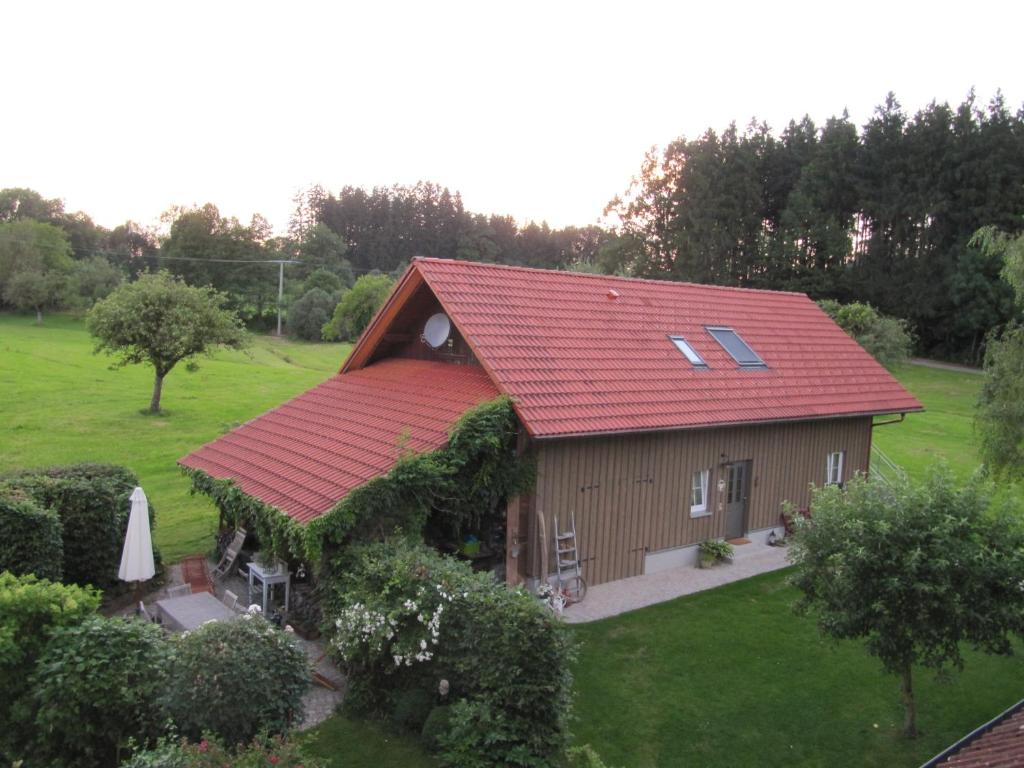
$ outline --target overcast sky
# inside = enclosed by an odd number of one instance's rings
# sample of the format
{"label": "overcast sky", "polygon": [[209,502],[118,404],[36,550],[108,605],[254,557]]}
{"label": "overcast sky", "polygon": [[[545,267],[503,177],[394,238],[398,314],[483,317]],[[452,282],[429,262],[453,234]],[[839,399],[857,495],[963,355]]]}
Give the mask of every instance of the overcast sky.
{"label": "overcast sky", "polygon": [[982,104],[1001,88],[1014,111],[1024,99],[1024,75],[1019,44],[1024,5],[1013,3],[757,3],[647,4],[624,0],[614,3],[452,3],[136,2],[26,2],[5,4],[0,59],[4,76],[0,152],[0,187],[28,186],[111,227],[129,218],[150,226],[170,205],[211,202],[246,221],[254,211],[266,215],[278,231],[285,229],[294,193],[317,182],[333,192],[345,184],[368,186],[431,180],[461,192],[467,209],[565,225],[595,223],[608,199],[625,189],[649,147],[758,116],[777,130],[807,112],[817,123],[845,109],[861,125],[891,89],[910,113],[934,99],[959,103],[973,85]]}

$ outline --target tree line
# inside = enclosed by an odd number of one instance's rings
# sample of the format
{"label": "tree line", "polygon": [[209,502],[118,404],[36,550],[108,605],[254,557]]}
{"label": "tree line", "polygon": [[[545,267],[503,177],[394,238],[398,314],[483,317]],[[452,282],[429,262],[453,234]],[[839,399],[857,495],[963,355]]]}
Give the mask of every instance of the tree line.
{"label": "tree line", "polygon": [[1014,318],[1013,296],[1008,284],[999,277],[1002,261],[970,242],[976,230],[988,225],[1012,234],[1022,231],[1024,207],[1024,112],[1011,113],[1000,95],[979,109],[972,94],[957,107],[935,102],[910,117],[891,93],[859,131],[845,113],[817,127],[809,117],[793,121],[776,137],[765,123],[753,122],[742,132],[733,123],[722,134],[709,130],[697,139],[678,138],[659,153],[649,153],[627,193],[611,201],[605,213],[618,217],[617,242],[603,253],[606,269],[624,269],[639,276],[808,292],[813,298],[868,302],[882,312],[909,320],[924,354],[979,362],[987,332]]}
{"label": "tree line", "polygon": [[[792,121],[777,135],[763,122],[675,140],[659,153],[649,152],[630,188],[605,208],[610,226],[550,228],[546,223],[517,223],[512,217],[466,211],[460,194],[432,182],[328,191],[317,185],[296,196],[286,235],[275,237],[267,220],[257,214],[247,223],[222,215],[214,204],[172,208],[163,214],[160,233],[128,222],[110,231],[94,224],[85,213],[66,213],[62,203],[26,189],[0,190],[0,302],[25,310],[95,301],[122,277],[133,279],[139,272],[166,269],[194,285],[210,285],[228,296],[227,304],[254,330],[272,327],[278,308],[278,261],[299,262],[285,267],[285,307],[314,308],[303,329],[316,328],[330,299],[336,302],[362,275],[398,275],[415,255],[807,292],[812,298],[867,303],[882,313],[907,320],[922,354],[975,363],[982,359],[988,334],[1019,316],[1009,284],[999,276],[1004,263],[998,251],[981,248],[971,237],[984,226],[1012,235],[1024,232],[1024,111],[1011,112],[1000,95],[981,109],[971,95],[956,107],[937,102],[910,116],[890,94],[865,125],[856,127],[845,113],[818,126],[808,117]],[[25,241],[41,243],[34,258],[25,255]],[[335,337],[359,323],[333,323]],[[338,287],[324,285],[323,271],[336,276]],[[316,287],[326,293],[298,301]]]}

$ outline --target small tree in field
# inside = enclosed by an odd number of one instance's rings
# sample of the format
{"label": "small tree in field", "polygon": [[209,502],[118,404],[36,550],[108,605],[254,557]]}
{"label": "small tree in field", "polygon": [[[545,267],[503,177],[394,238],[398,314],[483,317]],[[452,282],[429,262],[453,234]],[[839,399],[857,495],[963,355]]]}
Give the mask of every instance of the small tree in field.
{"label": "small tree in field", "polygon": [[1012,654],[1011,635],[1024,631],[1024,527],[1010,508],[991,509],[988,487],[978,479],[957,488],[946,468],[933,471],[925,482],[915,486],[904,480],[890,486],[856,477],[843,489],[833,486],[813,490],[812,520],[798,519],[798,528],[790,556],[799,569],[792,581],[803,593],[796,607],[798,612],[815,614],[821,633],[835,639],[863,639],[868,653],[878,658],[887,672],[899,676],[905,712],[904,734],[912,738],[918,733],[911,671],[916,664],[938,671],[963,668],[962,644],[993,654]]}
{"label": "small tree in field", "polygon": [[165,272],[141,275],[136,282],[123,285],[93,307],[87,315],[88,328],[96,340],[96,352],[104,351],[117,356],[117,365],[148,363],[154,367],[155,379],[149,412],[159,413],[163,380],[178,362],[222,346],[241,349],[247,343],[242,321],[232,312],[222,307],[227,298],[210,287],[193,287]]}

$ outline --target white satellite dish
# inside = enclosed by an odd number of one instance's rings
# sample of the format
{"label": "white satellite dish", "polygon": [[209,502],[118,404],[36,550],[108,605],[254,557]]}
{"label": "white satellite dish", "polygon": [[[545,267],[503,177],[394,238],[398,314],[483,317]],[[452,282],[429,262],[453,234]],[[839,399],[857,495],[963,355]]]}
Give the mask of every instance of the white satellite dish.
{"label": "white satellite dish", "polygon": [[446,342],[451,332],[451,322],[447,315],[443,313],[436,313],[429,318],[424,327],[422,338],[428,345],[434,349],[438,348]]}

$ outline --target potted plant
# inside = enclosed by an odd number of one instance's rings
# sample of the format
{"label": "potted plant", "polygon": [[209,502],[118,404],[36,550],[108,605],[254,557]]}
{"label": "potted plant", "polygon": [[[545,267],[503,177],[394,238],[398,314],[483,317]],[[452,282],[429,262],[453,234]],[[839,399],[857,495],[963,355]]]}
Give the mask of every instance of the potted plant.
{"label": "potted plant", "polygon": [[724,540],[705,540],[699,544],[698,551],[698,567],[703,568],[709,568],[714,566],[723,561],[731,561],[733,554],[733,547]]}
{"label": "potted plant", "polygon": [[276,572],[279,564],[278,558],[270,550],[261,550],[256,556],[256,560],[261,569],[268,574]]}

